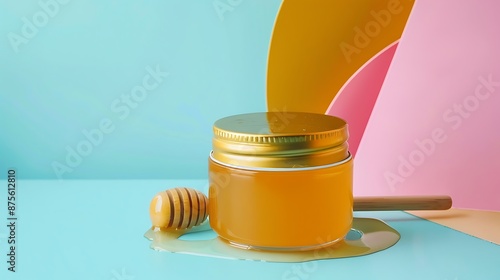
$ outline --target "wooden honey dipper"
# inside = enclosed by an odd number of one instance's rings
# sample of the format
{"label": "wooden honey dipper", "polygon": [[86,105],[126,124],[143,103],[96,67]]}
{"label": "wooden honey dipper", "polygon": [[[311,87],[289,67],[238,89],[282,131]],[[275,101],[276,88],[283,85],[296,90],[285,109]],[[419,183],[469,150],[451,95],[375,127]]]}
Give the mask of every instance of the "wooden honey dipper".
{"label": "wooden honey dipper", "polygon": [[160,192],[152,200],[150,206],[150,216],[154,230],[166,230],[187,229],[201,224],[208,217],[208,199],[204,194],[194,189],[182,187],[175,188]]}
{"label": "wooden honey dipper", "polygon": [[[178,187],[158,193],[151,202],[150,207],[150,216],[154,229],[165,230],[172,230],[187,229],[200,224],[205,221],[208,215],[208,199],[204,194],[194,189],[183,187]],[[387,197],[354,197],[353,211],[386,211],[397,210],[401,211],[406,210],[446,210],[452,207],[452,199],[448,196],[392,196]]]}

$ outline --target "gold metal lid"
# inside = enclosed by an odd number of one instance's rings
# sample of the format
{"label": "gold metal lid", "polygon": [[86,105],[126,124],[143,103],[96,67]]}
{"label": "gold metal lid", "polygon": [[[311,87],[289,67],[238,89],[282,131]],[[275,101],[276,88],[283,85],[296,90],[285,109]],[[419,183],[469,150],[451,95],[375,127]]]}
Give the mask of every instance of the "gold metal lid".
{"label": "gold metal lid", "polygon": [[235,115],[220,119],[213,125],[213,149],[212,156],[215,160],[225,164],[243,167],[284,168],[308,167],[326,165],[342,161],[349,156],[347,140],[348,136],[348,126],[344,120],[333,116],[312,113],[296,112],[266,112]]}

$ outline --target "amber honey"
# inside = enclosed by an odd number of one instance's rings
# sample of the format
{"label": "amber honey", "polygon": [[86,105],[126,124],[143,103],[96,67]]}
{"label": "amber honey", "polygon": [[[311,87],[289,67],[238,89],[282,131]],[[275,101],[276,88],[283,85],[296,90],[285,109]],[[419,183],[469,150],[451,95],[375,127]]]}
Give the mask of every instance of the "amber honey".
{"label": "amber honey", "polygon": [[219,236],[228,242],[238,247],[271,250],[306,250],[330,245],[342,239],[351,228],[353,199],[352,190],[352,161],[346,140],[348,136],[347,125],[343,120],[335,117],[308,113],[288,113],[288,119],[272,112],[239,115],[221,119],[214,124],[213,150],[209,160],[209,213],[210,225]]}

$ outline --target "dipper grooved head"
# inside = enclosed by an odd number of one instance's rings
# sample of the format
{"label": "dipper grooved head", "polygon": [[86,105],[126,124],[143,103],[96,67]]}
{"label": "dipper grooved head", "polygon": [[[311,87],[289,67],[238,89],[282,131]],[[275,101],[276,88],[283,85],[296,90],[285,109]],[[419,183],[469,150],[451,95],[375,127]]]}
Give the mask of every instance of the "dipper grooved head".
{"label": "dipper grooved head", "polygon": [[208,198],[202,193],[194,189],[182,187],[175,188],[160,192],[152,199],[149,210],[153,228],[161,230],[170,230],[187,229],[200,224],[205,221],[208,215]]}

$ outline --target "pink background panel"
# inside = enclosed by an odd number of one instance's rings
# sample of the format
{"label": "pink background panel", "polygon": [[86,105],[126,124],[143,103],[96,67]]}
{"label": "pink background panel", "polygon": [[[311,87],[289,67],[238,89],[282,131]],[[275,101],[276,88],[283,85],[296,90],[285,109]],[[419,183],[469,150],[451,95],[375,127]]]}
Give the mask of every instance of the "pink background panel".
{"label": "pink background panel", "polygon": [[496,210],[500,212],[500,32],[499,1],[417,1],[411,15],[374,108],[358,150],[355,165],[355,195],[392,195],[447,194],[452,196],[455,207]]}
{"label": "pink background panel", "polygon": [[397,47],[397,42],[389,46],[380,52],[361,67],[346,83],[340,90],[326,112],[326,114],[340,117],[346,120],[349,125],[349,149],[352,154],[355,155],[376,101]]}

